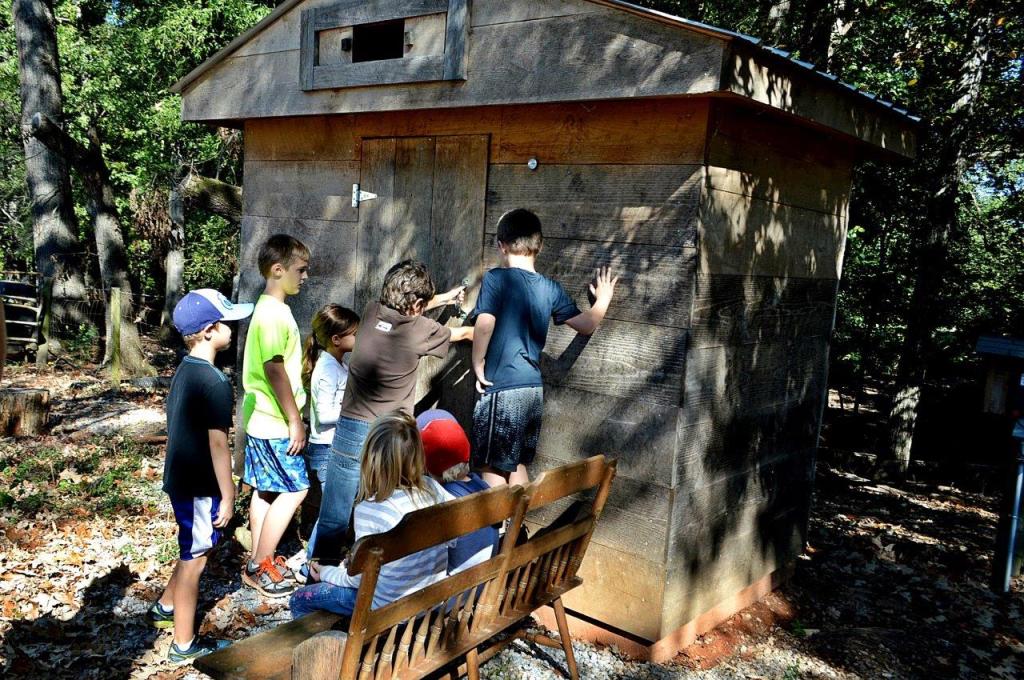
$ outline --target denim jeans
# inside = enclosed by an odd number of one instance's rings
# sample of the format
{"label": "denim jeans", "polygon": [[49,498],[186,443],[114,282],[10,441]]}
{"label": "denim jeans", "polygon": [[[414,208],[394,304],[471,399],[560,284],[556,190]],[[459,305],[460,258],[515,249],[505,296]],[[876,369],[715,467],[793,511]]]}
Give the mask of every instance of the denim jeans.
{"label": "denim jeans", "polygon": [[370,430],[370,423],[341,416],[336,426],[330,461],[327,465],[327,471],[317,528],[317,541],[313,553],[325,563],[332,564],[339,558],[348,532],[355,498],[359,488],[361,456],[363,444]]}
{"label": "denim jeans", "polygon": [[358,589],[339,586],[322,582],[300,587],[291,596],[289,605],[294,619],[316,611],[323,610],[345,616],[351,616],[356,600]]}
{"label": "denim jeans", "polygon": [[[331,445],[327,444],[310,443],[307,447],[305,454],[307,464],[311,473],[315,474],[320,483],[321,489],[321,494],[325,493],[327,468],[331,455]],[[317,535],[318,521],[315,522],[309,538],[307,549],[307,561],[312,558]]]}

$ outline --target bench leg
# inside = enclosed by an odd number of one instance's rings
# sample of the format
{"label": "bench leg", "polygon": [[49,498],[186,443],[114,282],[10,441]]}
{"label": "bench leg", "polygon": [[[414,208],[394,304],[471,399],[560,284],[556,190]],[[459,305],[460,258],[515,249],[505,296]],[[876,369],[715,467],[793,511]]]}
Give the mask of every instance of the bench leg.
{"label": "bench leg", "polygon": [[480,680],[479,669],[479,657],[477,649],[475,648],[466,653],[467,674],[468,680]]}
{"label": "bench leg", "polygon": [[578,673],[570,636],[564,607],[560,597],[553,601],[553,607],[566,660],[571,680],[578,680]]}

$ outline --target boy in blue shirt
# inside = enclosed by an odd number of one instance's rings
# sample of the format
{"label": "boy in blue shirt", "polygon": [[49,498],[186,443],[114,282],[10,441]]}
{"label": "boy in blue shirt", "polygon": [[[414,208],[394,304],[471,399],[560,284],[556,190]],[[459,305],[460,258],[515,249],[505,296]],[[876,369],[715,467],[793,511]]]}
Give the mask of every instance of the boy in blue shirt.
{"label": "boy in blue shirt", "polygon": [[234,305],[214,289],[199,289],[184,296],[174,309],[172,322],[182,335],[189,353],[181,362],[172,380],[166,404],[168,441],[165,462],[163,490],[169,495],[179,530],[179,560],[164,592],[147,613],[151,623],[158,628],[174,627],[174,637],[168,653],[169,661],[185,662],[225,646],[227,642],[197,637],[195,619],[199,581],[209,552],[218,542],[233,513],[235,494],[231,473],[232,462],[228,439],[234,404],[231,382],[214,364],[215,355],[231,345],[231,330],[224,322],[246,318],[252,313],[253,304]]}
{"label": "boy in blue shirt", "polygon": [[473,463],[490,486],[503,483],[526,484],[529,480],[526,467],[535,457],[543,414],[543,383],[540,368],[540,360],[550,322],[568,325],[579,334],[591,335],[601,323],[611,302],[618,277],[612,277],[608,268],[598,269],[595,283],[589,287],[595,301],[589,311],[581,312],[559,283],[536,272],[535,263],[543,243],[541,222],[533,212],[519,208],[504,214],[497,223],[497,240],[502,266],[488,271],[484,277],[474,313],[477,318],[474,334],[472,360],[478,390],[482,395],[474,409],[473,444]]}

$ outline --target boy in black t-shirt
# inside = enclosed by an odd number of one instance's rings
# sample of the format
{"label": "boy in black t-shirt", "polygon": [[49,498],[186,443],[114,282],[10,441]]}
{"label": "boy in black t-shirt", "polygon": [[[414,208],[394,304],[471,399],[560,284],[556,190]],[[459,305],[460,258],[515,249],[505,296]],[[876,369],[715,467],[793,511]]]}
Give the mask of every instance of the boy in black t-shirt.
{"label": "boy in black t-shirt", "polygon": [[201,289],[186,294],[175,308],[172,321],[184,338],[189,353],[181,362],[172,381],[166,404],[168,441],[165,464],[163,490],[169,495],[179,529],[180,558],[164,592],[148,613],[149,620],[158,628],[174,627],[174,637],[168,653],[170,661],[185,662],[227,645],[226,642],[196,637],[195,616],[200,576],[205,566],[207,554],[219,541],[222,530],[232,518],[235,494],[231,474],[231,455],[228,443],[228,431],[232,422],[233,392],[227,377],[213,365],[216,353],[227,348],[231,341],[231,329],[223,322],[247,318],[252,312],[253,304],[235,305],[213,289]]}

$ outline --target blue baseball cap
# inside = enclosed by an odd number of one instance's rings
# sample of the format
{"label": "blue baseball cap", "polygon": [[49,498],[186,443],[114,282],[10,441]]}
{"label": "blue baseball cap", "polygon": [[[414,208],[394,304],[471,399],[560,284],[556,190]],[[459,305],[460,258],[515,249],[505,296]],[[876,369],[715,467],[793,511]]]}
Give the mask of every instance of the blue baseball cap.
{"label": "blue baseball cap", "polygon": [[446,410],[438,409],[430,409],[421,413],[416,419],[418,429],[422,431],[432,422],[437,420],[452,421],[457,422],[455,416]]}
{"label": "blue baseball cap", "polygon": [[219,292],[212,289],[199,289],[188,293],[176,304],[173,314],[173,324],[183,336],[193,335],[220,321],[233,321],[243,319],[251,315],[254,308],[254,304],[234,304]]}

